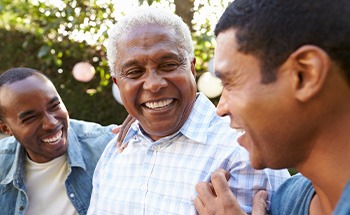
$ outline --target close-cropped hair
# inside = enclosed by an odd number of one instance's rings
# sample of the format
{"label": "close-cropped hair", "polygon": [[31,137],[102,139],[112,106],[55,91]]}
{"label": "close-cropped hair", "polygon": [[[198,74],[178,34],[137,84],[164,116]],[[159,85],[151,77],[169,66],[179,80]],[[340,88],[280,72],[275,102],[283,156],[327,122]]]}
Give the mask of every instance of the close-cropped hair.
{"label": "close-cropped hair", "polygon": [[258,58],[261,62],[262,78],[262,83],[269,83],[276,80],[276,69],[296,50],[304,45],[314,45],[324,50],[329,55],[332,60],[338,64],[343,71],[349,84],[350,82],[350,21],[349,17],[350,13],[350,0],[240,0],[235,0],[226,9],[216,26],[215,31],[215,36],[229,29],[234,29],[236,33],[236,42],[241,53],[250,54]]}
{"label": "close-cropped hair", "polygon": [[20,81],[26,78],[38,73],[41,74],[40,72],[34,69],[30,68],[22,68],[18,67],[20,68],[12,68],[7,70],[0,75],[0,88],[5,84],[11,84],[15,82]]}
{"label": "close-cropped hair", "polygon": [[[31,76],[36,75],[40,75],[46,77],[45,75],[38,71],[34,69],[30,68],[23,68],[19,67],[17,68],[12,68],[7,70],[0,75],[0,91],[2,87],[2,86],[6,84],[11,84],[25,79]],[[2,110],[1,101],[0,104],[0,119],[1,121],[3,117],[2,114]]]}
{"label": "close-cropped hair", "polygon": [[111,71],[111,75],[115,76],[116,73],[115,68],[115,63],[118,56],[118,43],[122,37],[126,35],[131,31],[136,28],[149,24],[157,24],[163,26],[173,33],[172,38],[174,43],[178,45],[179,50],[184,54],[187,53],[191,61],[194,59],[194,47],[191,35],[189,28],[183,21],[179,16],[170,11],[160,8],[153,6],[148,6],[146,7],[141,7],[132,14],[128,15],[124,17],[116,23],[109,33],[108,39],[106,44],[108,65],[109,65]]}

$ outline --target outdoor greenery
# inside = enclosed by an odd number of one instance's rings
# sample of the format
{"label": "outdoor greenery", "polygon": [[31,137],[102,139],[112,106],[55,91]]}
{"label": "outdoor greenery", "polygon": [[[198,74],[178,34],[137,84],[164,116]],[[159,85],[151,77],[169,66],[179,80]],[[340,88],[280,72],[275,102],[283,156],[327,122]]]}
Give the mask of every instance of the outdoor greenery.
{"label": "outdoor greenery", "polygon": [[[116,102],[111,91],[112,83],[106,59],[105,48],[103,44],[106,40],[108,29],[126,13],[125,4],[133,1],[100,0],[0,0],[0,73],[12,67],[29,67],[37,69],[43,72],[53,81],[70,113],[71,118],[93,121],[103,124],[122,123],[127,114],[123,106]],[[195,42],[195,54],[197,58],[197,76],[206,71],[208,62],[213,56],[214,45],[212,20],[205,13],[213,15],[207,8],[215,8],[219,11],[224,9],[228,2],[223,0],[212,1],[176,0],[146,0],[148,1],[138,0],[131,5],[135,7],[141,4],[159,4],[173,9],[190,26]],[[92,81],[85,83],[75,80],[72,75],[72,69],[77,62],[86,61],[94,66],[96,73]],[[203,10],[204,16],[200,17]]]}

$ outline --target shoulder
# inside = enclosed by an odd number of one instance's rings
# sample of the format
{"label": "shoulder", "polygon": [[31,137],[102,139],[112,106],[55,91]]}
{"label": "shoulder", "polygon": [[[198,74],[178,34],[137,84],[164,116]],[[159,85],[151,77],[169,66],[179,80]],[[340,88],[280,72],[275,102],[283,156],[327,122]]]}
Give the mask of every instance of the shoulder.
{"label": "shoulder", "polygon": [[0,154],[1,156],[7,154],[15,154],[16,149],[19,143],[17,141],[13,136],[9,136],[11,137],[7,137],[0,140]]}
{"label": "shoulder", "polygon": [[17,146],[18,148],[19,144],[14,137],[7,137],[0,140],[0,164],[1,168],[0,175],[0,182],[4,179],[10,170],[12,166],[16,156]]}
{"label": "shoulder", "polygon": [[73,147],[74,143],[79,143],[82,147],[86,147],[99,148],[104,149],[108,142],[116,135],[112,133],[112,128],[113,128],[117,125],[113,125],[103,126],[101,125],[96,123],[83,121],[81,120],[77,120],[71,119],[70,122],[70,127],[68,131],[69,146]]}
{"label": "shoulder", "polygon": [[345,188],[342,193],[341,197],[334,212],[334,214],[350,214],[350,203],[349,205],[350,199],[350,180],[349,180]]}
{"label": "shoulder", "polygon": [[71,128],[75,131],[76,131],[77,135],[82,134],[84,134],[84,136],[94,136],[98,135],[102,133],[111,133],[112,129],[117,125],[112,124],[112,125],[103,126],[97,123],[80,120],[70,119],[70,123],[69,124]]}
{"label": "shoulder", "polygon": [[70,127],[68,131],[69,132],[69,136],[74,136],[80,141],[78,142],[85,141],[90,141],[88,142],[95,141],[93,140],[99,141],[103,140],[105,142],[110,140],[115,136],[112,132],[112,128],[113,128],[117,125],[111,124],[113,125],[103,126],[97,123],[78,120],[70,119]]}
{"label": "shoulder", "polygon": [[310,203],[315,191],[310,180],[300,174],[298,174],[293,176],[284,182],[279,188],[276,193],[272,196],[271,211],[272,214],[303,214],[305,211],[308,212]]}

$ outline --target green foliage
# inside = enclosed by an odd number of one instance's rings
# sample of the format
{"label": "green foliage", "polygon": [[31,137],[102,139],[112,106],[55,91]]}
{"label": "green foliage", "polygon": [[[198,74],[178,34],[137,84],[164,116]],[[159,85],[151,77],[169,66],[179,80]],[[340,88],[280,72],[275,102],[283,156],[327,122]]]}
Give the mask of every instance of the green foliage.
{"label": "green foliage", "polygon": [[[107,31],[106,22],[112,20],[112,4],[97,5],[96,1],[78,0],[64,0],[59,7],[40,2],[32,4],[28,0],[26,4],[17,0],[2,0],[0,4],[1,11],[7,11],[0,16],[0,47],[3,53],[0,62],[0,70],[3,71],[11,67],[31,67],[42,71],[54,82],[68,109],[72,118],[76,118],[99,122],[103,124],[122,123],[127,114],[123,106],[119,105],[112,97],[110,76],[105,53],[102,43],[106,38]],[[71,73],[73,66],[80,61],[89,61],[95,68],[96,74],[93,80],[88,83],[82,83],[75,80]]]}
{"label": "green foliage", "polygon": [[[53,81],[66,106],[69,111],[71,117],[74,118],[98,122],[105,125],[113,123],[121,124],[127,115],[124,107],[117,103],[114,99],[111,91],[112,83],[110,82],[98,93],[91,95],[86,92],[88,92],[95,89],[94,86],[99,86],[100,80],[98,76],[95,76],[93,80],[87,83],[78,82],[72,77],[71,70],[75,63],[81,60],[78,58],[62,56],[63,65],[59,66],[55,64],[47,66],[46,65],[47,58],[39,58],[36,53],[39,53],[40,48],[43,46],[41,38],[39,38],[29,33],[25,33],[17,31],[7,31],[3,29],[0,29],[0,50],[2,50],[0,61],[0,73],[12,67],[29,67],[41,70]],[[79,47],[79,45],[72,43],[72,47]],[[62,70],[67,72],[58,73]]]}
{"label": "green foliage", "polygon": [[[123,106],[119,105],[113,98],[111,90],[112,83],[106,58],[106,53],[103,43],[107,37],[107,31],[116,18],[114,12],[115,8],[112,0],[100,3],[96,0],[58,0],[54,1],[34,0],[10,0],[0,0],[0,50],[2,51],[0,61],[0,73],[11,67],[31,67],[39,70],[46,74],[53,81],[68,109],[72,118],[94,121],[104,124],[121,123],[127,114]],[[198,77],[206,70],[208,62],[213,57],[213,39],[209,33],[211,29],[208,21],[198,28],[198,32],[193,32],[193,37],[195,41],[195,53],[197,60],[196,68]],[[93,65],[96,71],[95,77],[89,83],[82,83],[75,80],[71,73],[73,66],[80,61],[87,61]],[[147,0],[147,4],[160,2],[160,0]],[[139,0],[140,5],[146,0]],[[55,1],[55,6],[49,3]]]}

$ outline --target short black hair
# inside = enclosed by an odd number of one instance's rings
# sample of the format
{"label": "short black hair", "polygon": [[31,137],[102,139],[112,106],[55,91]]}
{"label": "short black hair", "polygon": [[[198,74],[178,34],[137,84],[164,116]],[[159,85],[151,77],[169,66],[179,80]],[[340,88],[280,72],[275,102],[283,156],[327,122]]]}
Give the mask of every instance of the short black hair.
{"label": "short black hair", "polygon": [[[36,74],[39,74],[45,77],[47,77],[46,76],[37,70],[30,68],[23,68],[20,67],[16,68],[12,68],[7,70],[3,73],[0,76],[0,90],[2,86],[6,84],[11,84],[15,82],[23,80],[27,78]],[[1,103],[0,106],[0,120],[3,120],[2,110]]]}
{"label": "short black hair", "polygon": [[228,29],[236,29],[236,42],[239,48],[238,51],[256,56],[261,62],[262,72],[262,83],[268,83],[276,80],[276,75],[275,71],[289,56],[292,53],[303,45],[315,45],[326,51],[330,58],[336,62],[344,72],[349,84],[350,82],[350,21],[349,17],[350,13],[350,0],[241,0],[234,0],[226,9],[216,26],[215,31],[216,36],[220,33]]}
{"label": "short black hair", "polygon": [[7,70],[3,73],[0,76],[0,88],[5,84],[11,84],[15,82],[20,81],[35,74],[39,74],[38,73],[43,75],[42,73],[34,69],[30,68],[22,68],[18,67],[20,68],[12,68]]}

